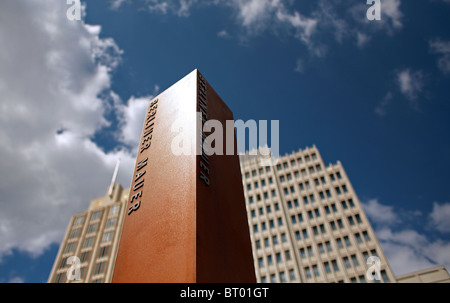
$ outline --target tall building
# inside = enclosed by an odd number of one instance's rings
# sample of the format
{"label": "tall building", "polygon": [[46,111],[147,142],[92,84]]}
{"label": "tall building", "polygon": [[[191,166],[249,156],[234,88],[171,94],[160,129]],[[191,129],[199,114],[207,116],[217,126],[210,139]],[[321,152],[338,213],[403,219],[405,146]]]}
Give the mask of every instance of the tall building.
{"label": "tall building", "polygon": [[371,282],[366,277],[366,273],[372,265],[365,263],[370,256],[376,256],[379,260],[381,277],[379,282],[397,282],[393,272],[341,163],[325,165],[317,148],[315,146],[280,157],[273,166],[267,164],[271,161],[270,157],[262,156],[268,152],[260,149],[258,155],[240,155],[240,161],[253,249],[255,269],[258,282]]}
{"label": "tall building", "polygon": [[441,265],[430,268],[401,275],[396,277],[398,283],[450,283],[450,276],[448,272],[444,266]]}
{"label": "tall building", "polygon": [[[65,235],[63,239],[48,280],[49,283],[62,283],[66,282],[83,283],[102,283],[111,281],[121,232],[126,209],[126,205],[129,195],[129,189],[124,190],[120,184],[115,184],[112,189],[105,196],[92,200],[87,211],[72,216]],[[75,268],[79,267],[79,276],[80,280],[75,279]],[[74,279],[67,280],[67,272],[70,271]],[[69,257],[74,256],[79,258],[79,263],[75,262]]]}

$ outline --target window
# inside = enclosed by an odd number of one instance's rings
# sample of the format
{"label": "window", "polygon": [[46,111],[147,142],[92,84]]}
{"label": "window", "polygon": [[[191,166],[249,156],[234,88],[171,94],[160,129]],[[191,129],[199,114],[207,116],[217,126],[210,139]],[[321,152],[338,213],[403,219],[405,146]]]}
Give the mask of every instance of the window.
{"label": "window", "polygon": [[308,256],[312,257],[313,255],[313,251],[311,246],[308,246],[307,248]]}
{"label": "window", "polygon": [[299,222],[303,222],[304,221],[303,218],[302,213],[299,213],[298,216],[298,220]]}
{"label": "window", "polygon": [[250,196],[249,199],[249,203],[253,203],[254,201],[253,196]]}
{"label": "window", "polygon": [[313,214],[311,210],[309,212],[308,210],[308,215],[309,219],[313,219],[313,217],[314,219]]}
{"label": "window", "polygon": [[111,207],[109,211],[109,215],[114,215],[118,213],[120,209],[120,204],[116,205],[115,205]]}
{"label": "window", "polygon": [[295,272],[294,269],[290,269],[289,271],[289,275],[291,280],[295,280],[296,278]]}
{"label": "window", "polygon": [[348,236],[344,236],[344,241],[347,247],[352,245],[351,244],[351,243]]}
{"label": "window", "polygon": [[309,204],[309,202],[307,196],[304,196],[303,198],[304,204]]}
{"label": "window", "polygon": [[355,224],[354,220],[352,216],[351,216],[347,217],[347,218],[350,225],[354,225]]}
{"label": "window", "polygon": [[309,162],[310,161],[310,157],[311,156],[307,155],[304,157],[306,162]]}
{"label": "window", "polygon": [[278,171],[280,171],[282,168],[281,164],[279,164],[276,166]]}
{"label": "window", "polygon": [[339,171],[337,172],[336,173],[336,177],[339,179],[341,179],[341,175]]}
{"label": "window", "polygon": [[91,216],[91,221],[95,220],[100,219],[102,214],[102,210],[98,210],[94,212],[93,212]]}
{"label": "window", "polygon": [[262,276],[261,279],[261,283],[267,283],[267,278],[264,276]]}
{"label": "window", "polygon": [[268,166],[267,165],[265,169],[266,173],[270,172],[271,168]]}
{"label": "window", "polygon": [[294,201],[294,206],[297,207],[299,206],[299,203],[297,198],[296,198],[292,201]]}
{"label": "window", "polygon": [[307,173],[305,169],[301,169],[301,173],[303,177],[306,177],[307,175]]}
{"label": "window", "polygon": [[336,260],[332,260],[331,263],[334,271],[339,271],[339,268],[337,263]]}
{"label": "window", "polygon": [[363,236],[365,240],[366,241],[370,241],[370,238],[367,231],[363,231]]}
{"label": "window", "polygon": [[350,206],[350,207],[354,207],[355,206],[353,201],[354,200],[350,199],[349,198],[348,203]]}
{"label": "window", "polygon": [[341,201],[342,208],[344,209],[344,210],[348,208],[347,203],[346,205],[346,201]]}
{"label": "window", "polygon": [[251,183],[247,184],[247,190],[251,190],[251,184],[249,184]]}
{"label": "window", "polygon": [[280,282],[286,282],[286,279],[285,272],[280,272]]}
{"label": "window", "polygon": [[256,224],[253,225],[253,230],[254,232],[258,232],[258,225]]}
{"label": "window", "polygon": [[276,261],[277,263],[281,263],[282,262],[282,258],[280,253],[276,253]]}
{"label": "window", "polygon": [[69,239],[75,238],[79,236],[81,230],[80,228],[76,228],[72,230],[69,236]]}
{"label": "window", "polygon": [[321,200],[325,199],[325,196],[323,192],[321,192],[323,191],[319,192],[320,199],[323,199]]}
{"label": "window", "polygon": [[321,165],[319,164],[318,163],[315,167],[317,172],[323,171],[322,170]]}
{"label": "window", "polygon": [[285,251],[285,255],[286,261],[292,260],[291,259],[290,251],[288,250]]}
{"label": "window", "polygon": [[80,216],[76,218],[74,222],[74,226],[76,226],[80,225],[84,222],[85,216],[83,215],[84,216]]}
{"label": "window", "polygon": [[253,177],[257,175],[256,172],[256,170],[252,170],[252,175]]}
{"label": "window", "polygon": [[264,172],[263,168],[259,168],[258,172],[261,176]]}
{"label": "window", "polygon": [[337,221],[339,228],[343,228],[344,227],[341,219],[338,219]]}
{"label": "window", "polygon": [[334,174],[330,174],[330,179],[333,181],[335,181],[335,177]]}
{"label": "window", "polygon": [[297,223],[297,220],[295,215],[292,215],[291,218],[292,223],[295,224]]}
{"label": "window", "polygon": [[303,183],[299,183],[299,187],[302,192],[304,189],[304,187]]}
{"label": "window", "polygon": [[273,264],[273,260],[272,255],[268,255],[267,257],[268,265],[272,265]]}
{"label": "window", "polygon": [[269,184],[273,184],[273,180],[272,177],[269,177],[268,180],[269,180]]}
{"label": "window", "polygon": [[315,172],[314,167],[312,166],[310,167],[309,168],[309,173],[312,174]]}
{"label": "window", "polygon": [[284,194],[287,195],[289,194],[288,188],[284,188]]}
{"label": "window", "polygon": [[256,240],[255,243],[255,245],[256,249],[260,249],[261,247],[261,241],[260,240]]}
{"label": "window", "polygon": [[285,182],[285,176],[283,175],[279,177],[280,182]]}
{"label": "window", "polygon": [[307,239],[309,237],[308,234],[307,230],[305,229],[302,230],[302,235],[304,239]]}
{"label": "window", "polygon": [[361,275],[357,278],[359,278],[360,283],[366,283],[366,281],[364,275]]}
{"label": "window", "polygon": [[291,167],[292,166],[296,165],[295,159],[292,159],[290,162]]}
{"label": "window", "polygon": [[314,180],[316,186],[319,186],[320,184],[319,180],[320,179],[316,178]]}
{"label": "window", "polygon": [[312,267],[314,275],[315,276],[319,276],[319,273],[317,265],[313,265]]}
{"label": "window", "polygon": [[315,199],[313,194],[312,194],[308,196],[310,197],[309,198],[311,202],[315,202]]}
{"label": "window", "polygon": [[309,267],[305,267],[304,270],[305,268],[305,273],[307,278],[311,278],[311,272]]}
{"label": "window", "polygon": [[108,228],[115,227],[117,222],[117,217],[112,217],[114,218],[111,218],[107,220],[105,228]]}
{"label": "window", "polygon": [[295,178],[299,178],[299,171],[295,171],[294,174]]}
{"label": "window", "polygon": [[260,268],[263,267],[264,267],[264,261],[262,257],[258,258],[258,264]]}
{"label": "window", "polygon": [[269,247],[270,246],[269,239],[270,238],[266,238],[264,239],[265,245],[265,247]]}
{"label": "window", "polygon": [[358,243],[362,243],[362,239],[360,234],[358,232],[357,234],[356,232],[355,237]]}
{"label": "window", "polygon": [[63,252],[66,253],[73,252],[75,248],[76,242],[69,242],[66,247],[65,251]]}
{"label": "window", "polygon": [[286,162],[283,163],[283,168],[286,168],[284,169],[288,168],[288,163]]}
{"label": "window", "polygon": [[329,250],[329,252],[332,251],[332,249],[331,245],[329,241],[326,241],[325,244],[328,252]]}
{"label": "window", "polygon": [[282,241],[283,243],[287,242],[286,234],[284,233],[281,234]]}
{"label": "window", "polygon": [[288,181],[292,180],[292,177],[291,173],[287,173],[289,174],[286,174],[286,178]]}
{"label": "window", "polygon": [[381,275],[384,282],[389,282],[389,279],[387,275],[385,270],[381,270]]}
{"label": "window", "polygon": [[344,257],[343,259],[345,267],[348,268],[352,267],[351,266],[350,262],[348,257]]}
{"label": "window", "polygon": [[278,239],[276,235],[275,234],[272,238],[273,243],[274,245],[278,244]]}
{"label": "window", "polygon": [[327,189],[326,192],[327,197],[330,198],[331,197],[331,193],[329,189]]}
{"label": "window", "polygon": [[356,266],[360,265],[359,264],[358,260],[356,255],[352,255],[351,257],[353,265]]}
{"label": "window", "polygon": [[362,222],[361,218],[359,214],[357,214],[356,213],[355,218],[358,223],[362,223]]}
{"label": "window", "polygon": [[276,192],[277,191],[273,190],[271,192],[272,197],[276,197]]}
{"label": "window", "polygon": [[312,227],[314,235],[316,235],[317,237],[318,233],[318,229],[317,226],[314,226]]}
{"label": "window", "polygon": [[357,281],[356,277],[353,277],[350,279],[351,283],[357,283]]}
{"label": "window", "polygon": [[321,176],[320,179],[322,184],[326,184],[326,181],[324,176]]}
{"label": "window", "polygon": [[315,210],[314,208],[314,213],[316,217],[320,217],[320,212],[318,208],[316,208]]}
{"label": "window", "polygon": [[312,159],[315,160],[317,159],[316,153],[312,153],[311,156]]}
{"label": "window", "polygon": [[110,246],[102,246],[104,247],[100,247],[99,254],[98,253],[98,258],[100,258],[108,256]]}
{"label": "window", "polygon": [[330,214],[330,211],[329,206],[325,206],[324,208],[326,212],[326,214]]}
{"label": "window", "polygon": [[112,240],[114,233],[114,231],[111,231],[107,232],[103,234],[102,243],[108,242]]}
{"label": "window", "polygon": [[306,258],[306,253],[304,248],[301,248],[300,250],[300,254],[302,258]]}
{"label": "window", "polygon": [[370,252],[372,256],[377,256],[378,258],[376,250],[374,249],[373,248]]}
{"label": "window", "polygon": [[256,197],[257,201],[261,201],[261,197],[260,194],[257,194]]}
{"label": "window", "polygon": [[87,248],[92,246],[93,242],[95,237],[88,237],[90,238],[86,238],[83,244],[83,248]]}
{"label": "window", "polygon": [[259,215],[263,215],[264,214],[263,209],[261,206],[259,209]]}
{"label": "window", "polygon": [[337,238],[336,240],[338,247],[339,248],[343,248],[342,238],[341,240],[341,238]]}
{"label": "window", "polygon": [[326,230],[324,224],[320,224],[319,227],[322,234],[326,233]]}
{"label": "window", "polygon": [[262,187],[266,186],[266,181],[267,180],[263,179],[261,181],[261,186],[264,186]]}
{"label": "window", "polygon": [[280,226],[284,225],[283,224],[281,216],[279,219],[278,217],[278,225]]}
{"label": "window", "polygon": [[279,205],[280,204],[276,203],[273,205],[275,206],[275,210],[278,211],[279,209]]}
{"label": "window", "polygon": [[332,230],[336,230],[336,223],[333,221],[331,221],[330,224]]}
{"label": "window", "polygon": [[271,274],[270,278],[271,276],[271,283],[276,283],[277,282],[276,279],[276,275],[275,274]]}
{"label": "window", "polygon": [[271,213],[272,211],[271,210],[271,206],[269,205],[266,206],[266,211],[267,213]]}
{"label": "window", "polygon": [[259,184],[256,180],[256,182],[254,182],[254,186],[255,190],[257,188],[259,188]]}
{"label": "window", "polygon": [[344,185],[346,184],[342,185],[342,189],[344,193],[347,193],[348,191],[346,185]]}
{"label": "window", "polygon": [[320,253],[324,253],[325,252],[324,249],[323,243],[319,243],[318,246],[319,251]]}
{"label": "window", "polygon": [[341,191],[339,187],[335,187],[335,190],[338,195],[342,194],[341,193]]}
{"label": "window", "polygon": [[81,263],[87,261],[88,261],[90,255],[90,251],[84,251],[86,252],[82,252],[80,256],[80,261]]}
{"label": "window", "polygon": [[251,212],[251,216],[253,219],[256,215],[256,213],[254,209],[252,209]]}
{"label": "window", "polygon": [[330,273],[331,272],[331,268],[329,262],[325,262],[323,263],[326,273]]}
{"label": "window", "polygon": [[332,207],[333,212],[337,212],[337,209],[335,204],[333,204],[335,203],[331,204],[331,209]]}
{"label": "window", "polygon": [[293,205],[292,207],[292,203],[293,202],[289,201],[287,203],[289,209],[292,209]]}
{"label": "window", "polygon": [[295,189],[294,186],[290,186],[290,191],[291,193],[295,193]]}
{"label": "window", "polygon": [[98,223],[93,223],[89,225],[87,232],[88,233],[96,232],[98,229]]}
{"label": "window", "polygon": [[246,172],[245,174],[245,178],[248,179],[250,176],[249,172]]}
{"label": "window", "polygon": [[300,231],[296,231],[295,234],[297,240],[301,240],[301,238]]}
{"label": "window", "polygon": [[269,224],[270,228],[274,228],[275,227],[274,222],[272,219],[269,221]]}
{"label": "window", "polygon": [[262,222],[261,224],[262,228],[263,231],[267,229],[266,224],[266,222]]}

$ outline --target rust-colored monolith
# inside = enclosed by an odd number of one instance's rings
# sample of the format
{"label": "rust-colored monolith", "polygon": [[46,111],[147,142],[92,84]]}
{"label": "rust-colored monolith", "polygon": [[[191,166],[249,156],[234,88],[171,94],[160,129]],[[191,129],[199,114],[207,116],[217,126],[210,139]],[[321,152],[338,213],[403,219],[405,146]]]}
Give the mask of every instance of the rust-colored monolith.
{"label": "rust-colored monolith", "polygon": [[[230,110],[198,71],[195,70],[149,102],[146,114],[133,175],[128,203],[113,275],[113,282],[256,282],[251,245],[234,130],[226,127],[226,121],[233,121],[233,116]],[[208,120],[218,120],[222,126],[222,136],[213,129],[204,130]],[[223,137],[223,153],[219,154],[215,148],[219,141]],[[226,146],[226,137],[231,135],[233,147]],[[212,149],[202,144],[206,137]],[[215,145],[211,139],[216,139]],[[213,133],[218,136],[210,137]]]}

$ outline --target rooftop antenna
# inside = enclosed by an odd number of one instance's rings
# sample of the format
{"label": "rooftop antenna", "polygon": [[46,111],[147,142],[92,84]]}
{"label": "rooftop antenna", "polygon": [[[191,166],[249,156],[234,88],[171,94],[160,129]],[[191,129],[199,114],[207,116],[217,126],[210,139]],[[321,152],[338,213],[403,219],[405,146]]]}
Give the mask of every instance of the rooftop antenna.
{"label": "rooftop antenna", "polygon": [[120,159],[121,161],[120,157],[117,161],[113,175],[111,182],[111,184],[109,188],[108,195],[111,196],[116,179],[118,170],[120,163]]}

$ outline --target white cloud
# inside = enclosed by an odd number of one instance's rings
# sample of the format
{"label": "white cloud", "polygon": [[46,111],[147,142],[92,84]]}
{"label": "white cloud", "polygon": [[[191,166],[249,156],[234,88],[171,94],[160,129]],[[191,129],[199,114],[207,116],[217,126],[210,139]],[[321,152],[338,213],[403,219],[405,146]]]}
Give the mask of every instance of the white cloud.
{"label": "white cloud", "polygon": [[430,222],[433,227],[439,231],[443,233],[450,233],[450,203],[439,204],[435,202],[434,204],[433,202],[433,208],[431,213],[430,214]]}
{"label": "white cloud", "polygon": [[90,200],[105,194],[117,157],[121,158],[123,164],[117,180],[125,186],[129,186],[134,159],[130,151],[118,148],[107,153],[90,139],[95,133],[111,124],[104,116],[105,112],[116,106],[109,101],[114,100],[118,103],[118,97],[110,91],[111,79],[110,73],[120,62],[121,51],[112,39],[99,38],[101,27],[87,25],[82,21],[69,21],[66,17],[67,6],[65,1],[54,0],[37,2],[29,1],[0,1],[0,12],[0,64],[0,139],[2,143],[0,147],[0,191],[2,195],[0,199],[0,259],[14,248],[27,252],[34,256],[41,254],[49,244],[60,241],[71,215],[86,209]]}
{"label": "white cloud", "polygon": [[450,41],[444,41],[437,39],[434,40],[429,42],[429,45],[432,52],[440,55],[440,57],[438,60],[438,66],[442,73],[447,74],[445,75],[450,74]]}
{"label": "white cloud", "polygon": [[402,23],[403,14],[400,10],[401,1],[399,0],[383,0],[381,4],[381,18],[387,17],[388,20],[394,29],[398,29],[402,28],[403,24]]}
{"label": "white cloud", "polygon": [[296,65],[294,71],[299,73],[303,73],[304,69],[304,63],[303,59],[299,58],[296,61]]}
{"label": "white cloud", "polygon": [[[411,221],[419,225],[422,219],[429,220],[424,224],[448,231],[448,223],[443,221],[449,210],[450,204],[448,203],[442,205],[434,204],[432,213],[427,216],[423,216],[421,212],[416,210],[411,210],[395,209],[391,206],[381,204],[377,199],[372,199],[366,202],[362,202],[362,206],[366,214],[373,225],[374,230],[380,244],[395,274],[399,275],[427,268],[438,265],[443,265],[450,269],[450,242],[442,239],[436,238],[432,231],[426,234],[420,232],[407,226],[411,226]],[[443,215],[436,215],[438,211],[442,211]]]}
{"label": "white cloud", "polygon": [[405,69],[397,72],[397,79],[400,91],[405,95],[405,97],[411,101],[417,99],[419,93],[421,93],[423,89],[423,76],[422,71],[414,71],[414,72],[409,69]]}
{"label": "white cloud", "polygon": [[364,210],[366,214],[371,220],[371,221],[375,223],[386,224],[390,225],[395,223],[398,219],[396,215],[392,206],[382,205],[384,204],[379,203],[377,199],[372,199],[361,203]]}
{"label": "white cloud", "polygon": [[229,33],[225,30],[221,30],[223,31],[219,31],[217,34],[218,37],[224,38],[228,38],[230,37]]}
{"label": "white cloud", "polygon": [[375,109],[375,113],[380,116],[385,116],[387,113],[387,107],[391,101],[393,97],[393,94],[390,92],[388,92],[383,98],[380,103]]}
{"label": "white cloud", "polygon": [[10,279],[9,279],[8,283],[23,283],[25,282],[24,278],[16,276],[14,277],[13,277]]}

